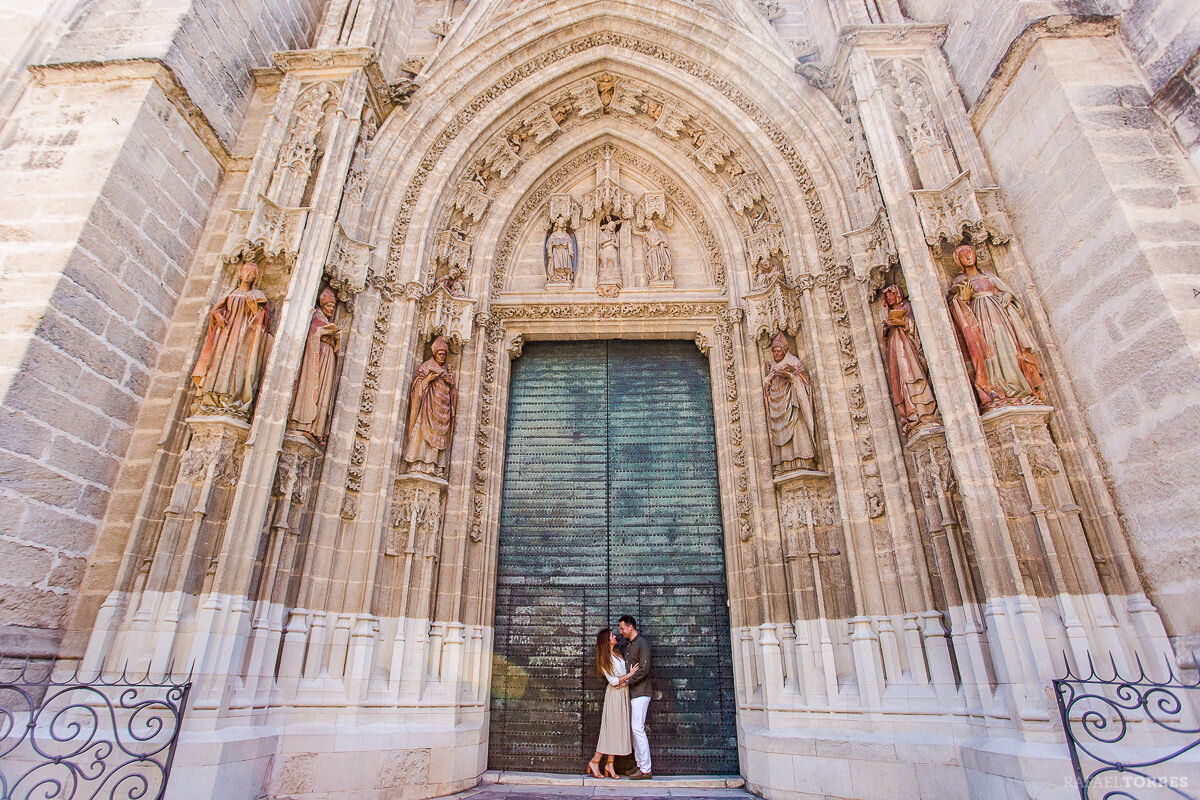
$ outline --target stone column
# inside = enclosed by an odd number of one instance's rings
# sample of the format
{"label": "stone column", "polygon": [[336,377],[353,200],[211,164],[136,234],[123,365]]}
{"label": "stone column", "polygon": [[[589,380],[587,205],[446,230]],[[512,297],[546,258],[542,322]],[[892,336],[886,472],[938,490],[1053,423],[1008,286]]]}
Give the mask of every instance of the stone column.
{"label": "stone column", "polygon": [[[1006,517],[995,489],[995,472],[943,297],[943,286],[939,268],[922,235],[922,224],[909,192],[916,188],[905,165],[912,157],[899,144],[907,139],[907,132],[897,128],[900,110],[890,107],[879,81],[883,65],[902,61],[907,69],[926,71],[947,69],[938,47],[944,30],[934,26],[881,26],[877,29],[861,29],[842,39],[848,47],[849,80],[858,99],[857,106],[893,229],[898,254],[908,285],[910,301],[925,349],[934,389],[944,420],[946,435],[969,530],[974,541],[985,597],[992,598],[991,652],[1002,682],[1009,684],[1020,716],[1043,719],[1048,716],[1041,687],[1051,669],[1038,630],[1027,630],[1027,616],[1019,610],[1034,608],[1034,600],[1025,594],[1008,531]],[[1021,657],[1030,648],[1042,651],[1036,661]]]}

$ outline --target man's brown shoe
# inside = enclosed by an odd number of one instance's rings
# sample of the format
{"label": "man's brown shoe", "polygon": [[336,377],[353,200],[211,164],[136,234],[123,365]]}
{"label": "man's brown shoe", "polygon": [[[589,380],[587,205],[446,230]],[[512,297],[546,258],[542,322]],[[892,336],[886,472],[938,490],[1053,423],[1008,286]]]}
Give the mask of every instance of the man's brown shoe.
{"label": "man's brown shoe", "polygon": [[631,776],[631,780],[645,780],[652,779],[653,777],[652,773],[639,771],[637,774]]}

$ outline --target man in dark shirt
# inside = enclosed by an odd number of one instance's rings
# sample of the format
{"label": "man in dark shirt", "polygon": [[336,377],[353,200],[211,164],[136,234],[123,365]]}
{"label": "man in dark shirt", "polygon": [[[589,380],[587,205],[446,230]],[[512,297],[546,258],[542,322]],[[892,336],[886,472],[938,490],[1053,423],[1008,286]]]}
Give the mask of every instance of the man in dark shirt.
{"label": "man in dark shirt", "polygon": [[652,768],[649,744],[645,729],[645,722],[651,697],[651,648],[644,638],[639,636],[635,619],[627,614],[619,618],[619,630],[628,643],[625,650],[625,657],[629,670],[635,664],[639,665],[639,670],[629,682],[631,710],[631,724],[634,752],[639,772],[631,776],[635,780],[652,778]]}

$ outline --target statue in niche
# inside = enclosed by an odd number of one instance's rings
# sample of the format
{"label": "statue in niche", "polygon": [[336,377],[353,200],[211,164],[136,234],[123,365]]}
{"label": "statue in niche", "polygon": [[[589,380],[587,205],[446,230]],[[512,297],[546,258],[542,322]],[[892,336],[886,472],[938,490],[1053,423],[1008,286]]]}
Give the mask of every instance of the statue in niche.
{"label": "statue in niche", "polygon": [[210,311],[208,329],[201,352],[192,373],[192,380],[197,392],[195,413],[208,415],[228,415],[241,419],[249,419],[262,371],[270,345],[270,308],[266,295],[255,287],[261,270],[255,261],[246,261],[240,267],[238,285],[223,297]]}
{"label": "statue in niche", "polygon": [[645,265],[648,279],[652,284],[661,283],[669,283],[673,281],[672,259],[667,238],[663,232],[658,229],[653,218],[646,219],[646,226],[644,230],[639,231],[635,229],[634,233],[643,239]]}
{"label": "statue in niche", "polygon": [[288,421],[289,428],[302,434],[318,445],[324,445],[327,439],[338,370],[338,349],[341,332],[334,320],[337,302],[336,296],[332,289],[326,287],[319,294],[317,306],[312,315],[296,389]]}
{"label": "statue in niche", "polygon": [[599,236],[599,264],[597,280],[597,291],[601,296],[610,297],[616,296],[624,285],[619,260],[619,241],[620,219],[611,215],[601,220]]}
{"label": "statue in niche", "polygon": [[435,282],[435,286],[445,286],[448,292],[452,295],[458,297],[465,296],[466,292],[465,285],[465,274],[461,267],[455,265],[451,265],[445,274],[438,278]]}
{"label": "statue in niche", "polygon": [[784,278],[782,269],[777,263],[766,255],[762,255],[755,262],[752,275],[752,286],[756,289],[765,288],[775,281]]}
{"label": "statue in niche", "polygon": [[457,392],[454,377],[447,363],[449,348],[445,340],[439,335],[431,344],[431,357],[421,364],[413,380],[410,392],[410,408],[407,429],[407,440],[403,458],[407,471],[446,477],[451,433],[456,406]]}
{"label": "statue in niche", "polygon": [[1044,402],[1042,391],[1043,381],[1032,335],[1025,323],[1014,295],[998,276],[980,271],[977,265],[977,253],[971,245],[963,245],[954,250],[954,259],[963,271],[951,283],[948,295],[950,311],[959,335],[960,345],[967,359],[977,398],[983,410],[1010,405],[1034,404]]}
{"label": "statue in niche", "polygon": [[893,404],[901,421],[905,434],[938,420],[937,402],[932,392],[928,376],[928,370],[910,305],[894,283],[883,290],[884,312],[882,322],[882,347]]}
{"label": "statue in niche", "polygon": [[560,218],[554,221],[552,228],[546,239],[545,251],[547,283],[569,284],[573,283],[577,265],[577,248],[574,234],[568,231],[565,221]]}
{"label": "statue in niche", "polygon": [[776,335],[770,344],[771,362],[767,365],[764,383],[764,395],[775,472],[786,472],[797,469],[814,469],[816,465],[815,432],[815,417],[809,376],[803,362],[789,351],[787,338],[782,333]]}

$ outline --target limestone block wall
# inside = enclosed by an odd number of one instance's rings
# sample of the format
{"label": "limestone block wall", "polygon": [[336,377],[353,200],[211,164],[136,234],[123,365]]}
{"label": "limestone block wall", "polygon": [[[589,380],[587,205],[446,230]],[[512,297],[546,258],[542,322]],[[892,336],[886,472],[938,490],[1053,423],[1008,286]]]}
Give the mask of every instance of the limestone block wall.
{"label": "limestone block wall", "polygon": [[1119,35],[1038,39],[1021,66],[987,106],[976,109],[974,121],[987,156],[998,177],[1073,384],[1110,475],[1136,558],[1173,636],[1194,637],[1200,629],[1200,613],[1186,595],[1195,591],[1200,546],[1188,487],[1199,478],[1197,433],[1200,429],[1200,366],[1195,358],[1198,328],[1192,289],[1200,257],[1200,180],[1173,135],[1154,112],[1140,69]]}
{"label": "limestone block wall", "polygon": [[[0,649],[9,654],[43,654],[55,651],[159,355],[167,329],[224,172],[242,164],[232,151],[252,91],[252,67],[268,65],[268,53],[307,44],[320,3],[139,3],[102,1],[77,7],[61,40],[54,46],[13,55],[5,86],[20,93],[0,133],[0,177],[7,189],[0,201],[0,286],[8,320],[0,340],[0,556],[8,566],[0,578]],[[48,16],[35,23],[19,17],[26,29],[47,33],[56,19]],[[23,73],[30,58],[53,63]]]}
{"label": "limestone block wall", "polygon": [[128,0],[100,0],[86,4],[52,53],[52,62],[110,61],[118,59],[159,58],[171,69],[223,142],[234,142],[253,89],[251,69],[270,65],[270,53],[307,46],[323,4],[320,0],[296,0],[240,2],[236,0],[154,0],[150,3],[135,3]]}

